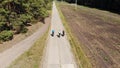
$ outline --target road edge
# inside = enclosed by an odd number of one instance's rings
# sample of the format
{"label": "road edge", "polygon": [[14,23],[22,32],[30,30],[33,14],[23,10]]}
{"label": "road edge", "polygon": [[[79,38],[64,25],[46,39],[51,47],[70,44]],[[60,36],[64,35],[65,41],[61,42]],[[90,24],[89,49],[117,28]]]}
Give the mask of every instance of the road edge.
{"label": "road edge", "polygon": [[[66,31],[67,35],[66,33],[67,37],[67,38],[69,41],[70,42],[72,51],[75,57],[75,59],[77,62],[77,64],[78,68],[92,68],[92,66],[89,60],[83,51],[83,50],[80,46],[81,44],[80,43],[71,31],[69,25],[68,25],[66,20],[63,14],[62,13],[62,12],[59,7],[59,5],[56,1],[56,5],[61,19],[63,23],[64,28],[65,26]],[[79,49],[78,50],[78,48],[79,48]],[[84,63],[85,63],[85,64],[84,65]]]}

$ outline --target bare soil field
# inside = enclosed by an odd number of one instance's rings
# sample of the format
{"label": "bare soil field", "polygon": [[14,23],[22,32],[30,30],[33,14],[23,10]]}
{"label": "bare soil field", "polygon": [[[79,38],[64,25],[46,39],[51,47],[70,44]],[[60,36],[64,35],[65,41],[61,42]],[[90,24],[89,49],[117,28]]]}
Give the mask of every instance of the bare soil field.
{"label": "bare soil field", "polygon": [[120,68],[120,15],[115,14],[105,11],[95,9],[91,9],[86,7],[78,7],[78,10],[75,11],[73,5],[64,4],[60,4],[59,7],[60,7],[62,12],[66,19],[68,24],[70,27],[74,35],[79,41],[82,45],[81,46],[85,53],[89,59],[93,67],[94,68]]}

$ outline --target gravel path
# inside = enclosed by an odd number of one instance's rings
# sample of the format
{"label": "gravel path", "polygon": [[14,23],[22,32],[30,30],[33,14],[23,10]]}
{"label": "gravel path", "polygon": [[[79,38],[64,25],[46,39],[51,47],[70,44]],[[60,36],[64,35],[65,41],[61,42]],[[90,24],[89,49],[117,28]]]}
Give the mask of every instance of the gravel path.
{"label": "gravel path", "polygon": [[52,14],[51,27],[51,31],[52,29],[55,30],[55,34],[54,37],[53,37],[49,35],[48,41],[45,53],[45,57],[43,59],[42,68],[76,68],[75,60],[74,59],[73,54],[72,54],[70,45],[68,40],[67,39],[66,34],[63,38],[62,35],[59,39],[56,35],[58,34],[58,31],[64,30],[64,28],[59,15],[58,10],[57,11],[54,1],[53,4],[53,10]]}
{"label": "gravel path", "polygon": [[32,35],[24,40],[15,45],[9,49],[1,53],[0,54],[0,68],[5,68],[9,66],[12,61],[13,61],[22,54],[30,48],[38,38],[40,38],[46,31],[48,29],[49,23],[44,24],[41,28],[39,28],[37,32],[36,32]]}

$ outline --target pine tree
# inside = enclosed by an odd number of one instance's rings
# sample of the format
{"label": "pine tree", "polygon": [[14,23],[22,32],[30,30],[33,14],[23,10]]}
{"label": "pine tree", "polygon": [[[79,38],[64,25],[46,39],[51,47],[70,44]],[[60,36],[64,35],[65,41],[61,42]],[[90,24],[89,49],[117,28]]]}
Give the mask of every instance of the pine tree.
{"label": "pine tree", "polygon": [[0,0],[0,32],[4,31],[5,30],[13,30],[17,33],[19,33],[26,27],[28,23],[31,23],[31,20],[35,19],[38,20],[36,19],[41,19],[43,22],[44,20],[48,15],[48,6],[53,6],[51,5],[47,5],[53,2],[51,1],[53,0]]}

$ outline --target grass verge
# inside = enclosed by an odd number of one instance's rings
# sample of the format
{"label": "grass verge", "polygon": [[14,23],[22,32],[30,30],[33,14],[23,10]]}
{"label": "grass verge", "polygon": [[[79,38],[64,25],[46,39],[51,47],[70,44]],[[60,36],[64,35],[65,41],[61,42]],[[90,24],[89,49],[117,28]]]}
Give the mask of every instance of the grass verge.
{"label": "grass verge", "polygon": [[61,5],[57,2],[56,1],[57,5],[56,3],[57,7],[58,10],[63,23],[63,24],[65,27],[68,38],[69,41],[71,45],[71,47],[75,56],[77,63],[78,67],[81,68],[92,68],[92,66],[89,60],[84,53],[81,47],[79,46],[81,45],[79,41],[77,39],[73,34],[71,31],[71,30],[68,24],[67,23],[67,22],[59,7]]}
{"label": "grass verge", "polygon": [[23,54],[11,64],[8,68],[39,68],[40,62],[42,58],[44,49],[46,44],[46,40],[48,36],[48,34],[49,28],[44,35],[36,41],[32,47],[26,52]]}

